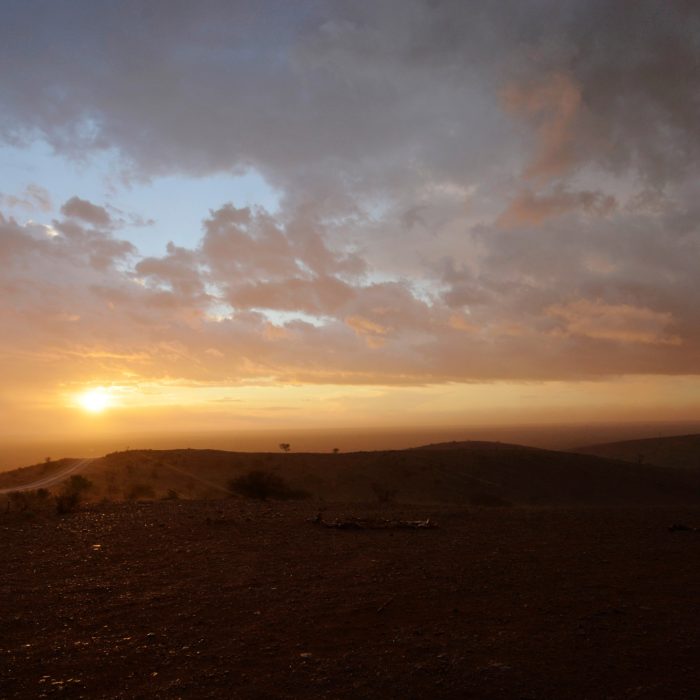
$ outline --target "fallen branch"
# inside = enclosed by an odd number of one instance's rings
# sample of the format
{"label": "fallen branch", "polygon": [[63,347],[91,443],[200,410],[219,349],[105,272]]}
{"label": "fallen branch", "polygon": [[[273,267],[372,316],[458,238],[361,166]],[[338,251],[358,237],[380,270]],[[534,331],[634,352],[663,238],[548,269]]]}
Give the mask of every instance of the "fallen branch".
{"label": "fallen branch", "polygon": [[697,532],[700,530],[695,527],[691,527],[685,524],[680,523],[676,523],[667,528],[672,532],[677,532],[681,531],[688,532]]}
{"label": "fallen branch", "polygon": [[377,608],[376,613],[381,613],[396,597],[396,595],[393,595],[381,605]]}
{"label": "fallen branch", "polygon": [[320,512],[318,515],[310,519],[310,523],[327,528],[354,530],[400,529],[433,529],[437,527],[437,523],[433,521],[429,518],[424,520],[391,520],[381,519],[359,518],[338,519],[330,521],[323,520]]}

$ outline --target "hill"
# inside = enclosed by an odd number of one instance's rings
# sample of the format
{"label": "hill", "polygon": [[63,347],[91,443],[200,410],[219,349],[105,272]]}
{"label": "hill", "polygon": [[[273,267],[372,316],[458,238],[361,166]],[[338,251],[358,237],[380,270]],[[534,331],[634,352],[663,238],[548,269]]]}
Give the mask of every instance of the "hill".
{"label": "hill", "polygon": [[[170,497],[193,499],[223,498],[231,495],[229,484],[234,479],[255,470],[275,475],[287,482],[291,491],[304,492],[312,499],[333,502],[392,502],[422,504],[599,506],[687,504],[700,503],[700,474],[643,464],[632,464],[587,454],[554,451],[500,443],[467,442],[431,445],[405,450],[330,454],[314,453],[246,453],[209,450],[145,450],[114,453],[93,461],[83,472],[95,485],[93,499],[132,500]],[[21,482],[16,471],[0,475],[0,487],[18,485],[55,467],[44,464],[23,470]]]}
{"label": "hill", "polygon": [[700,434],[632,440],[594,445],[578,448],[575,452],[642,464],[650,464],[664,467],[689,470],[700,472]]}

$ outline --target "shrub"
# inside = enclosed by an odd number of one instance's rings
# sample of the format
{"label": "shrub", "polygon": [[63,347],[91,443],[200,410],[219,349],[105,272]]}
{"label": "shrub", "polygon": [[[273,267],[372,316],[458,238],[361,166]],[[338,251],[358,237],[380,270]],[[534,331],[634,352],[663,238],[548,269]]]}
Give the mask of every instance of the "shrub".
{"label": "shrub", "polygon": [[29,506],[29,499],[26,492],[16,491],[8,493],[8,510],[11,510],[21,512],[28,510]]}
{"label": "shrub", "polygon": [[42,488],[37,490],[9,492],[3,500],[4,509],[8,513],[13,512],[31,515],[46,509],[47,504],[50,494],[47,489]]}
{"label": "shrub", "polygon": [[93,487],[92,481],[81,475],[72,475],[69,480],[64,483],[60,493],[56,497],[56,511],[60,514],[67,514],[75,511],[82,500],[85,493]]}
{"label": "shrub", "polygon": [[88,479],[81,475],[72,475],[66,485],[67,489],[82,494],[93,487],[93,483]]}
{"label": "shrub", "polygon": [[292,489],[284,479],[275,474],[260,470],[254,470],[229,482],[228,489],[245,497],[258,500],[279,499],[299,499],[308,497],[308,492]]}

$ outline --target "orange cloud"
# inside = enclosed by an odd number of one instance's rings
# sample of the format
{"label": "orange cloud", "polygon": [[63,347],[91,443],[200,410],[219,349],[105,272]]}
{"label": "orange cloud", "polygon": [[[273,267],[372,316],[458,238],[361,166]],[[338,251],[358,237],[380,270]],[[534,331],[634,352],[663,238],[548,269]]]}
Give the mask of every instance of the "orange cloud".
{"label": "orange cloud", "polygon": [[386,341],[385,336],[390,332],[388,328],[366,318],[361,316],[350,316],[345,319],[346,324],[354,330],[358,336],[362,336],[369,347],[375,349],[382,347]]}
{"label": "orange cloud", "polygon": [[563,322],[563,333],[625,343],[634,343],[654,345],[680,345],[682,341],[678,335],[670,334],[668,328],[674,321],[672,314],[624,304],[608,304],[600,300],[592,301],[584,298],[570,303],[550,306],[547,310],[548,315]]}
{"label": "orange cloud", "polygon": [[581,89],[571,76],[564,73],[555,73],[539,83],[523,85],[511,84],[502,91],[502,99],[507,109],[514,114],[523,116],[536,125],[538,140],[536,153],[524,171],[526,177],[544,180],[548,180],[563,174],[571,168],[575,160],[574,143],[574,128],[581,104]]}
{"label": "orange cloud", "polygon": [[467,320],[463,314],[454,313],[449,316],[448,323],[449,327],[456,330],[472,333],[478,331],[479,329],[477,325]]}

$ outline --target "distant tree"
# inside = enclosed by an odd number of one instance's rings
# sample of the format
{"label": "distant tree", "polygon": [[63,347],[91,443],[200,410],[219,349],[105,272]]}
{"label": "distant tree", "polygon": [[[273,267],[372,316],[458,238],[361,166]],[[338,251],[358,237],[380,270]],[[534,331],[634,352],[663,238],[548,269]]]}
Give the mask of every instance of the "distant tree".
{"label": "distant tree", "polygon": [[338,454],[339,453],[339,449],[338,447],[334,447],[332,451],[333,451],[334,454]]}
{"label": "distant tree", "polygon": [[46,457],[45,458],[45,463],[47,464],[51,462],[51,458],[52,457],[48,456]]}
{"label": "distant tree", "polygon": [[290,443],[281,443],[280,442],[279,447],[283,452],[287,453],[291,450],[291,446]]}

